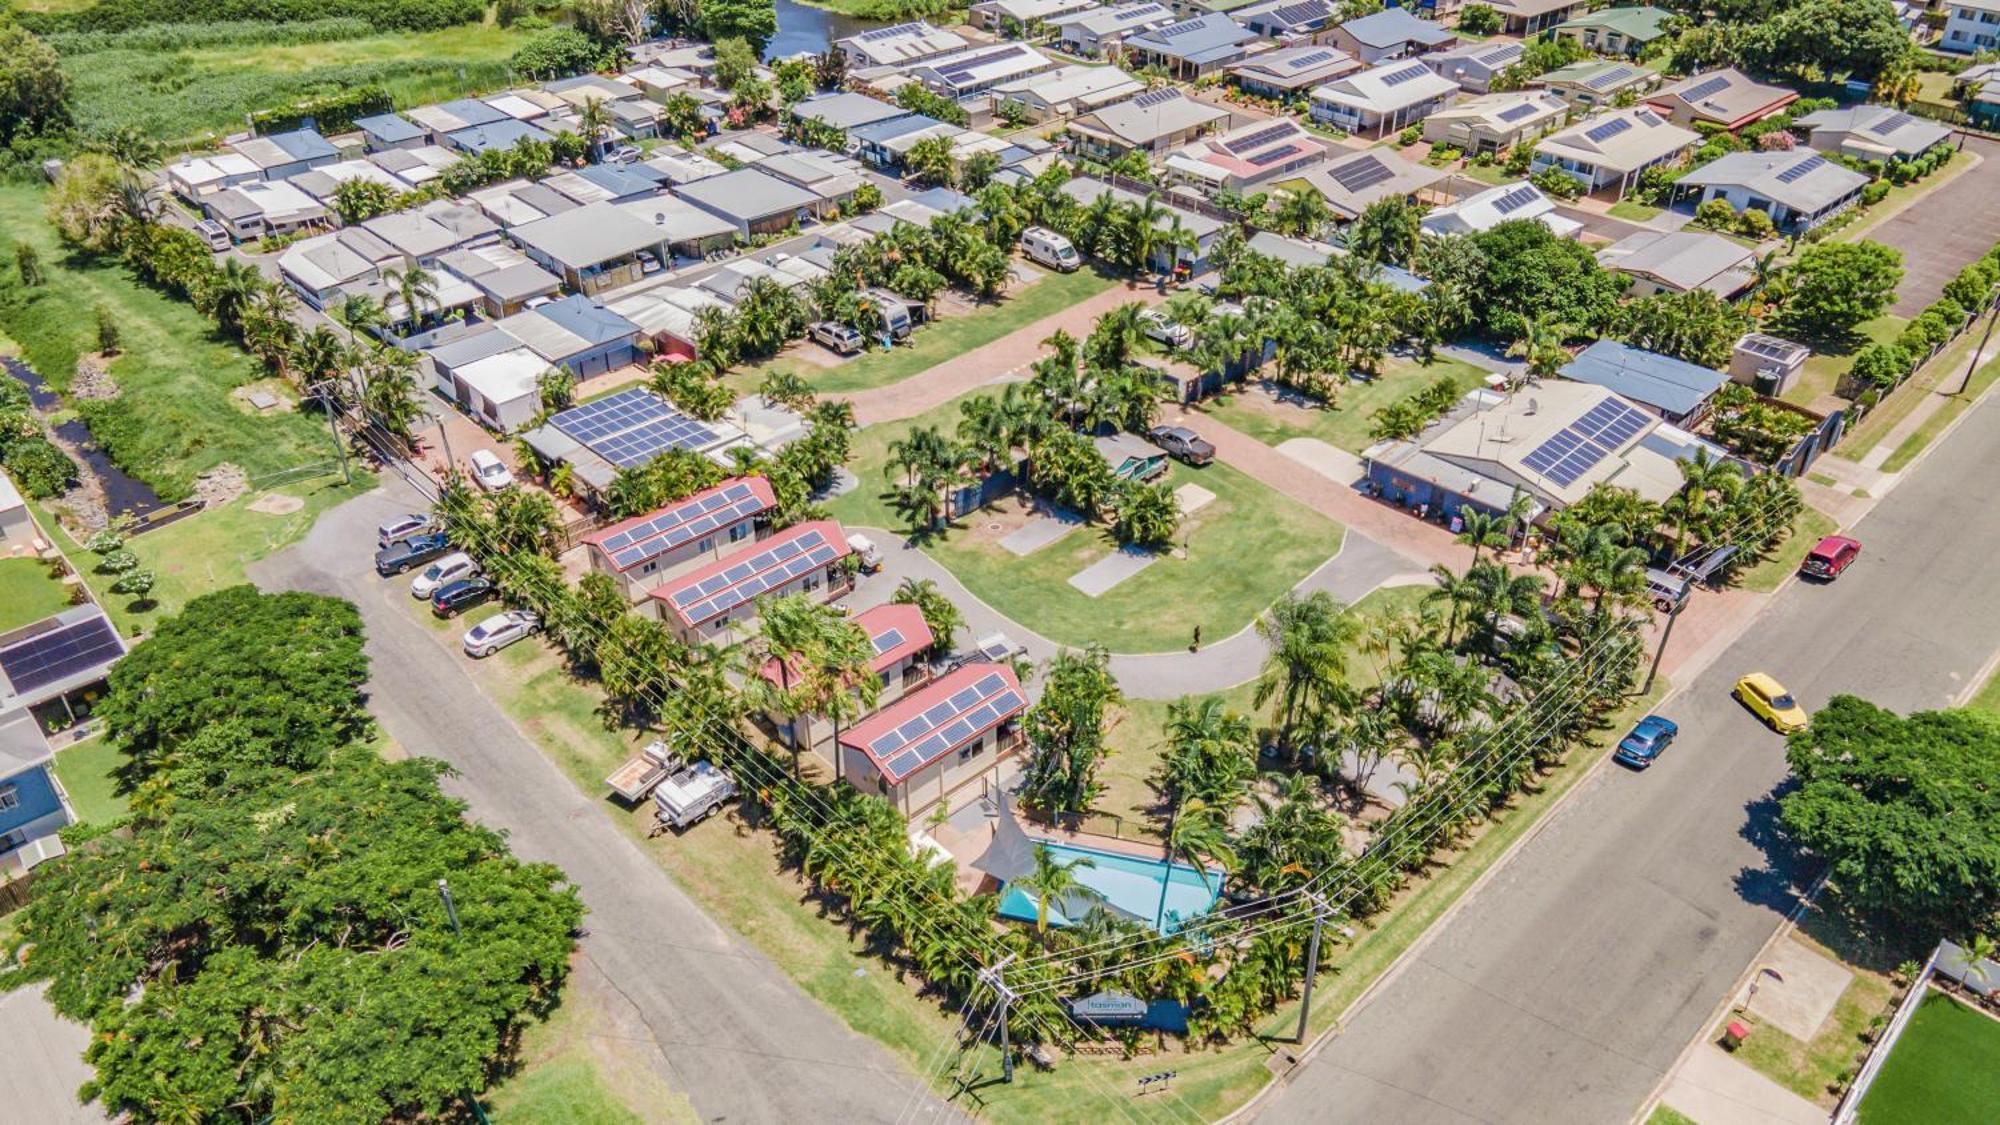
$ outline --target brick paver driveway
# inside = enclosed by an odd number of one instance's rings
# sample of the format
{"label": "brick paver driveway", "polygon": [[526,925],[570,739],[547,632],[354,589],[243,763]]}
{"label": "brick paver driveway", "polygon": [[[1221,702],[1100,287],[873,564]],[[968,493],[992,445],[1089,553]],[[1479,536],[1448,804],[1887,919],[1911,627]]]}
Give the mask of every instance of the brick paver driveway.
{"label": "brick paver driveway", "polygon": [[1942,287],[1968,263],[1986,253],[2000,238],[2000,164],[2000,142],[1968,136],[1963,147],[1980,158],[1980,162],[1866,234],[1867,238],[1902,250],[1905,274],[1893,312],[1904,317],[1914,316],[1941,294]]}

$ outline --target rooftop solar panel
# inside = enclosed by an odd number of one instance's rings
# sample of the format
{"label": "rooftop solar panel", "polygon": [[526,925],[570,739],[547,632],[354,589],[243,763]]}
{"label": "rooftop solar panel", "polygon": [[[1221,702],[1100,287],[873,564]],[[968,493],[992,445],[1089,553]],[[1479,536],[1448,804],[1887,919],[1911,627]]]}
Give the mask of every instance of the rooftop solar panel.
{"label": "rooftop solar panel", "polygon": [[104,665],[118,658],[124,651],[115,630],[102,615],[45,631],[0,651],[0,670],[17,694],[26,694]]}
{"label": "rooftop solar panel", "polygon": [[1182,95],[1178,89],[1171,87],[1166,87],[1137,95],[1131,100],[1134,107],[1147,108],[1180,98]]}
{"label": "rooftop solar panel", "polygon": [[1524,185],[1508,192],[1495,201],[1493,205],[1496,211],[1503,216],[1508,215],[1539,198],[1539,192],[1533,187]]}
{"label": "rooftop solar panel", "polygon": [[1650,419],[1645,413],[1615,398],[1605,398],[1577,420],[1556,433],[1523,458],[1524,466],[1562,487],[1569,486],[1645,428]]}
{"label": "rooftop solar panel", "polygon": [[1305,2],[1286,5],[1275,10],[1271,15],[1280,23],[1293,26],[1324,19],[1329,15],[1329,8],[1320,0],[1307,0]]}
{"label": "rooftop solar panel", "polygon": [[1273,126],[1259,130],[1246,137],[1227,142],[1222,146],[1236,156],[1267,145],[1280,139],[1294,135],[1297,127],[1288,120]]}
{"label": "rooftop solar panel", "polygon": [[1587,88],[1600,91],[1608,87],[1624,81],[1637,73],[1630,68],[1621,66],[1609,69],[1589,79],[1583,83]]}
{"label": "rooftop solar panel", "polygon": [[1485,52],[1481,56],[1483,62],[1490,67],[1509,63],[1523,54],[1523,46],[1518,43],[1507,43]]}
{"label": "rooftop solar panel", "polygon": [[1394,171],[1378,157],[1353,160],[1331,170],[1330,174],[1342,189],[1352,192],[1359,192],[1393,177]]}
{"label": "rooftop solar panel", "polygon": [[1395,87],[1431,73],[1428,67],[1422,64],[1416,64],[1383,75],[1380,80],[1385,87]]}
{"label": "rooftop solar panel", "polygon": [[1911,123],[1914,119],[1910,114],[1900,112],[1896,112],[1880,120],[1870,127],[1869,131],[1876,135],[1886,135],[1902,128]]}
{"label": "rooftop solar panel", "polygon": [[906,640],[900,630],[892,628],[873,638],[873,644],[877,657],[903,644]]}
{"label": "rooftop solar panel", "polygon": [[1825,158],[1816,153],[1777,174],[1778,182],[1790,184],[1818,169],[1827,165]]}
{"label": "rooftop solar panel", "polygon": [[1301,144],[1288,144],[1247,158],[1249,164],[1258,167],[1264,167],[1301,154],[1308,150]]}
{"label": "rooftop solar panel", "polygon": [[1703,81],[1679,93],[1681,99],[1690,103],[1698,102],[1728,88],[1731,84],[1729,78],[1717,76]]}
{"label": "rooftop solar panel", "polygon": [[1311,52],[1305,55],[1292,59],[1288,64],[1291,69],[1300,70],[1332,61],[1337,57],[1333,51],[1322,50]]}
{"label": "rooftop solar panel", "polygon": [[1501,121],[1511,123],[1534,114],[1539,110],[1540,106],[1533,102],[1524,102],[1518,105],[1510,107],[1500,112],[1498,116]]}
{"label": "rooftop solar panel", "polygon": [[1628,118],[1620,117],[1600,124],[1586,131],[1585,136],[1590,142],[1601,142],[1607,140],[1631,129],[1633,124]]}

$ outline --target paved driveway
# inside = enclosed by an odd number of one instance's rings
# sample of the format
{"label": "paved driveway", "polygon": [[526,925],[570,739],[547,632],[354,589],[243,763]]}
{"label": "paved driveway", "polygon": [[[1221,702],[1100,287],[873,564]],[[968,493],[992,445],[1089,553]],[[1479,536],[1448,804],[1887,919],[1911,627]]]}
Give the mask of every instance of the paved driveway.
{"label": "paved driveway", "polygon": [[2000,142],[1967,136],[1964,149],[1981,157],[1977,164],[1867,233],[1865,237],[1903,251],[1905,276],[1892,312],[1905,317],[1914,316],[1941,294],[1943,285],[2000,239]]}
{"label": "paved driveway", "polygon": [[303,589],[350,598],[359,606],[367,628],[372,708],[396,742],[412,752],[443,758],[460,771],[444,787],[470,804],[473,817],[507,832],[517,855],[559,864],[579,888],[590,911],[582,952],[635,1007],[668,1061],[667,1083],[688,1095],[705,1120],[734,1122],[891,1121],[904,1111],[915,1081],[877,1044],[854,1032],[796,987],[761,953],[705,914],[606,814],[596,797],[582,793],[488,699],[456,658],[409,613],[404,585],[377,581],[368,562],[376,523],[419,502],[399,482],[327,513],[302,543],[256,566],[251,577],[265,589]]}
{"label": "paved driveway", "polygon": [[1269,1122],[1446,1123],[1625,1123],[1709,1017],[1794,903],[1802,871],[1775,848],[1772,795],[1786,775],[1782,743],[1726,698],[1733,679],[1748,670],[1770,670],[1815,709],[1840,692],[1857,693],[1897,711],[1943,707],[1973,682],[2000,644],[2000,577],[1989,564],[2000,548],[2000,526],[1983,491],[1963,486],[2000,459],[2000,409],[1989,397],[1855,529],[1868,548],[1860,563],[1833,586],[1792,585],[1685,691],[1660,708],[1683,729],[1675,748],[1647,773],[1601,768],[1345,1027],[1265,1111]]}

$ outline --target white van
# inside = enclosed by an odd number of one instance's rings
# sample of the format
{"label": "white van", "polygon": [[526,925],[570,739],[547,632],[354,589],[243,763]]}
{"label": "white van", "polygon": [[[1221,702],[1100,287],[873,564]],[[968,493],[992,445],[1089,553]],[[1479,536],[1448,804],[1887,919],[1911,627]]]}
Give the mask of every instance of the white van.
{"label": "white van", "polygon": [[228,231],[220,222],[210,219],[203,219],[194,224],[193,230],[214,253],[228,250],[234,245]]}
{"label": "white van", "polygon": [[1021,238],[1021,244],[1028,257],[1039,263],[1062,272],[1070,272],[1080,268],[1081,260],[1073,244],[1064,236],[1052,230],[1041,227],[1032,227],[1024,231]]}

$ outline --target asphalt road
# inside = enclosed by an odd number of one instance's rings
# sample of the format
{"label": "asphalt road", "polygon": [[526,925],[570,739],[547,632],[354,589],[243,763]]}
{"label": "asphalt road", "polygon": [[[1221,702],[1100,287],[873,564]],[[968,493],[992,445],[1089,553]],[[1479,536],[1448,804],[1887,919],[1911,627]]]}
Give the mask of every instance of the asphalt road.
{"label": "asphalt road", "polygon": [[1642,774],[1611,766],[1595,774],[1261,1114],[1263,1122],[1402,1124],[1627,1122],[1777,927],[1810,874],[1771,839],[1774,791],[1785,778],[1781,742],[1728,698],[1735,677],[1756,669],[1775,674],[1812,710],[1837,693],[1854,693],[1898,711],[1944,707],[1966,688],[2000,647],[2000,531],[1984,476],[2000,459],[2000,409],[1989,398],[1857,528],[1864,554],[1838,582],[1828,586],[1795,584],[1661,712],[1681,724],[1681,738],[1657,766]]}
{"label": "asphalt road", "polygon": [[[559,864],[580,889],[589,910],[582,952],[632,1002],[667,1058],[667,1083],[688,1095],[703,1119],[714,1122],[892,1121],[903,1113],[917,1081],[880,1047],[850,1029],[795,986],[762,954],[706,915],[607,815],[594,795],[585,795],[517,729],[466,673],[464,664],[407,612],[407,581],[377,581],[371,567],[375,525],[417,503],[393,477],[390,486],[327,513],[302,543],[253,568],[252,578],[265,589],[302,589],[348,597],[360,607],[367,628],[372,708],[391,736],[410,752],[442,758],[460,771],[444,787],[470,804],[473,817],[507,832],[517,855]],[[938,1120],[946,1111],[927,1100],[921,1120]]]}
{"label": "asphalt road", "polygon": [[2000,190],[2000,144],[1978,136],[1964,136],[1964,149],[1980,157],[1979,163],[1866,234],[1866,238],[1901,250],[1905,272],[1892,313],[1913,318],[1941,294],[1943,286],[1965,266],[2000,240],[2000,209],[1991,205]]}

